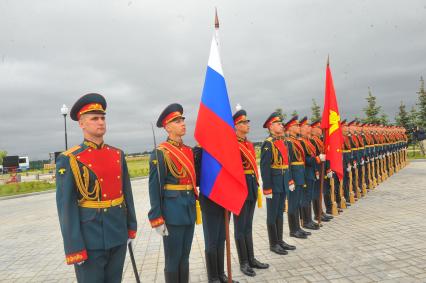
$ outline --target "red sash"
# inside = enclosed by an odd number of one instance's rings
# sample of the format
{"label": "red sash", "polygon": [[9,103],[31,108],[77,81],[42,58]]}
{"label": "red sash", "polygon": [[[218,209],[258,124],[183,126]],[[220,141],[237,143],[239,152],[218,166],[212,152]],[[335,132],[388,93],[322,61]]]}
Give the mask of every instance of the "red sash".
{"label": "red sash", "polygon": [[278,148],[279,152],[280,152],[283,159],[284,164],[287,165],[289,164],[288,159],[288,154],[287,147],[285,145],[283,140],[275,140],[274,142],[274,146]]}
{"label": "red sash", "polygon": [[300,154],[302,158],[302,160],[296,160],[299,161],[303,161],[304,163],[305,159],[305,155],[303,147],[300,142],[296,138],[292,137],[289,138],[291,139],[293,146],[294,144],[295,148],[294,150],[297,150]]}
{"label": "red sash", "polygon": [[196,177],[194,163],[193,158],[192,160],[187,156],[180,150],[178,148],[167,142],[163,142],[163,143],[159,145],[159,149],[164,148],[168,150],[180,163],[184,168],[189,175],[193,186],[194,193],[197,195],[196,184]]}
{"label": "red sash", "polygon": [[354,141],[354,143],[357,149],[359,146],[359,142],[358,138],[354,135],[351,136],[353,143]]}
{"label": "red sash", "polygon": [[351,144],[348,136],[344,136],[344,140],[345,148],[346,150],[350,150],[351,148]]}
{"label": "red sash", "polygon": [[320,152],[320,153],[324,153],[324,145],[322,141],[319,137],[315,136],[313,136],[313,140],[314,140]]}
{"label": "red sash", "polygon": [[312,155],[311,156],[311,157],[315,157],[316,155],[316,149],[314,145],[310,142],[308,138],[303,138],[303,141],[306,147],[308,154]]}
{"label": "red sash", "polygon": [[244,142],[239,142],[239,146],[240,150],[243,155],[249,162],[255,173],[257,181],[259,181],[258,171],[257,166],[256,158],[255,157],[255,153],[253,145],[249,142],[248,143],[247,141],[249,148],[246,147]]}

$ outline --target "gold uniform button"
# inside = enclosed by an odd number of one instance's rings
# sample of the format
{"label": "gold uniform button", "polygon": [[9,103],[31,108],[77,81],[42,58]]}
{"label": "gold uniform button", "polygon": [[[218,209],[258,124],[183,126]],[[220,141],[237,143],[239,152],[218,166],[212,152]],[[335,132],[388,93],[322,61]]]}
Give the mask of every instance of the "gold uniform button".
{"label": "gold uniform button", "polygon": [[103,197],[107,197],[107,194],[104,194]]}
{"label": "gold uniform button", "polygon": [[120,179],[120,176],[117,176],[118,179]]}
{"label": "gold uniform button", "polygon": [[89,164],[89,167],[92,167],[92,164]]}
{"label": "gold uniform button", "polygon": [[117,160],[117,164],[118,163],[121,161]]}
{"label": "gold uniform button", "polygon": [[120,194],[122,194],[122,190],[120,190]]}
{"label": "gold uniform button", "polygon": [[119,208],[122,208],[122,205],[119,205]]}
{"label": "gold uniform button", "polygon": [[111,148],[107,147],[107,151],[108,150]]}
{"label": "gold uniform button", "polygon": [[90,149],[87,151],[91,152],[93,150]]}
{"label": "gold uniform button", "polygon": [[101,178],[100,181],[103,182],[103,178]]}
{"label": "gold uniform button", "polygon": [[107,209],[105,207],[104,212],[107,212]]}
{"label": "gold uniform button", "polygon": [[77,156],[77,159],[80,159],[80,156]]}

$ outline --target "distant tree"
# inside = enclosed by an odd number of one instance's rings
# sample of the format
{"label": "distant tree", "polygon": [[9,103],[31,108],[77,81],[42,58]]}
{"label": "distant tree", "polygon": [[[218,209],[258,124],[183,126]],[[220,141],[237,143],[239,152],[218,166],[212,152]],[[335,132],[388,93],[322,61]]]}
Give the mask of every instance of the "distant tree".
{"label": "distant tree", "polygon": [[405,105],[402,100],[399,107],[399,111],[395,118],[396,124],[399,126],[401,126],[407,129],[409,128],[409,115],[407,111],[406,110],[406,105]]}
{"label": "distant tree", "polygon": [[292,118],[294,116],[298,116],[298,114],[297,110],[294,110],[291,114]]}
{"label": "distant tree", "polygon": [[376,97],[372,95],[371,89],[369,87],[368,90],[368,95],[366,99],[367,101],[367,105],[363,110],[366,116],[367,117],[361,120],[365,123],[372,123],[376,124],[382,122],[382,117],[378,117],[379,114],[381,109],[381,106],[377,106]]}
{"label": "distant tree", "polygon": [[7,152],[2,150],[0,150],[0,165],[4,164],[3,163],[3,159],[6,155],[7,157]]}
{"label": "distant tree", "polygon": [[387,114],[383,112],[382,113],[379,119],[380,120],[380,124],[387,125],[389,125],[389,119]]}
{"label": "distant tree", "polygon": [[312,99],[312,103],[313,103],[311,107],[312,112],[311,121],[317,121],[321,119],[321,109],[319,105],[317,104],[315,99]]}
{"label": "distant tree", "polygon": [[418,125],[418,113],[414,105],[409,113],[408,117],[409,122],[408,126],[409,125],[408,129],[413,130],[416,125]]}
{"label": "distant tree", "polygon": [[420,87],[418,93],[417,91],[418,96],[418,100],[417,107],[418,105],[417,120],[417,124],[418,126],[424,128],[422,129],[426,129],[426,93],[424,87],[424,81],[422,76],[420,79]]}

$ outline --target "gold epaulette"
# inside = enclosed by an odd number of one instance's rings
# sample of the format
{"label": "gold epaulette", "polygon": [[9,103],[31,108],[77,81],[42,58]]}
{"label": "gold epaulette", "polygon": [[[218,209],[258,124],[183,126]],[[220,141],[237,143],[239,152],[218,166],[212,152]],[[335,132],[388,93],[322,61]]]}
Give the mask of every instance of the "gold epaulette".
{"label": "gold epaulette", "polygon": [[81,148],[80,145],[76,145],[78,146],[75,146],[71,148],[66,151],[62,152],[63,155],[68,156],[72,153]]}
{"label": "gold epaulette", "polygon": [[269,137],[265,140],[271,142],[272,142],[273,138],[271,137]]}

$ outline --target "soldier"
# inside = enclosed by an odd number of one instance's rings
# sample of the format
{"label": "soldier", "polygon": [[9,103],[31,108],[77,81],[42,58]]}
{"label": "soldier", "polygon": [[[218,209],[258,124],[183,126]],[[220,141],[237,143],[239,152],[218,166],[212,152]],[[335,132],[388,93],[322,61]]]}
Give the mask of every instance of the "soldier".
{"label": "soldier", "polygon": [[256,274],[252,268],[267,269],[270,265],[258,261],[254,256],[252,229],[253,223],[253,218],[256,205],[256,199],[262,195],[258,195],[258,188],[259,184],[258,172],[257,168],[256,155],[253,144],[246,138],[250,130],[250,120],[247,119],[247,114],[245,110],[241,109],[233,115],[233,117],[236,133],[240,148],[242,162],[247,184],[248,194],[243,206],[238,216],[234,214],[234,235],[239,259],[240,265],[240,270],[246,275],[251,276],[255,276]]}
{"label": "soldier", "polygon": [[[225,273],[224,261],[225,255],[225,242],[226,238],[225,223],[225,209],[202,194],[200,194],[199,198],[202,214],[206,264],[208,279],[209,283],[228,283],[228,278]],[[194,156],[197,173],[197,184],[199,184],[202,159],[202,149],[199,145],[194,148]],[[236,281],[232,280],[233,283],[239,283]]]}
{"label": "soldier", "polygon": [[76,275],[78,282],[121,282],[123,268],[127,248],[125,243],[130,243],[136,236],[137,224],[130,180],[124,153],[120,150],[104,143],[104,135],[106,131],[105,112],[107,105],[105,98],[99,94],[91,93],[83,96],[72,107],[70,115],[72,120],[77,121],[83,132],[84,140],[81,144],[64,152],[58,157],[56,167],[56,198],[59,220],[64,243],[67,264],[74,264]]}
{"label": "soldier", "polygon": [[319,225],[312,221],[312,209],[311,205],[312,197],[314,193],[315,183],[318,177],[319,180],[319,172],[318,167],[325,159],[325,154],[317,152],[317,149],[314,144],[311,140],[311,127],[306,116],[300,120],[300,128],[301,136],[299,140],[304,150],[305,156],[305,179],[306,187],[302,190],[301,213],[303,221],[303,227],[307,229],[315,230],[319,230]]}
{"label": "soldier", "polygon": [[[324,201],[326,208],[326,214],[322,211],[320,212],[320,185],[319,172],[321,169],[321,163],[316,163],[316,177],[314,190],[313,197],[313,208],[315,216],[315,219],[319,219],[319,212],[321,214],[321,222],[328,222],[334,217],[327,214],[332,214],[332,201],[330,187],[331,186],[330,181],[334,174],[330,168],[330,164],[328,160],[326,160],[324,165],[325,169],[324,182],[324,192],[323,190]],[[315,146],[316,150],[316,155],[320,157],[320,154],[324,153],[324,146],[322,134],[322,130],[320,127],[320,121],[315,121],[311,123],[311,143]],[[338,184],[335,188],[335,192],[336,200],[339,202],[340,198],[336,192],[338,187]]]}
{"label": "soldier", "polygon": [[182,138],[186,132],[185,120],[182,105],[175,103],[166,107],[160,115],[156,124],[159,128],[163,127],[168,135],[167,141],[160,144],[151,155],[149,174],[149,191],[151,208],[148,215],[152,227],[163,237],[165,261],[165,282],[189,282],[189,257],[193,238],[196,215],[196,201],[198,194],[196,187],[196,177],[193,152],[191,148],[183,144]]}
{"label": "soldier", "polygon": [[291,176],[293,177],[296,188],[289,192],[288,203],[288,216],[290,233],[290,237],[305,239],[312,233],[303,230],[300,226],[299,216],[299,209],[301,205],[302,196],[303,192],[306,188],[305,175],[305,151],[299,139],[300,135],[300,129],[298,120],[298,116],[294,116],[285,124],[285,128],[289,136],[287,140],[287,143],[289,151],[289,155],[291,172]]}
{"label": "soldier", "polygon": [[[351,136],[348,127],[346,119],[341,122],[343,138],[343,170],[344,168],[343,182],[344,198],[346,202],[345,204],[347,208],[352,205],[350,200],[354,198],[354,194],[352,188],[352,163],[353,165],[352,156],[352,152],[351,148],[352,148]],[[343,206],[343,204],[340,205]]]}
{"label": "soldier", "polygon": [[282,123],[281,116],[278,112],[274,112],[268,118],[262,126],[268,129],[270,136],[262,143],[260,167],[263,185],[263,190],[267,203],[267,225],[270,249],[273,252],[282,255],[288,254],[287,250],[293,250],[297,247],[288,244],[283,241],[283,217],[285,200],[288,193],[295,190],[295,186],[289,168],[289,153],[283,137],[284,133]]}

